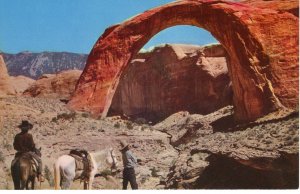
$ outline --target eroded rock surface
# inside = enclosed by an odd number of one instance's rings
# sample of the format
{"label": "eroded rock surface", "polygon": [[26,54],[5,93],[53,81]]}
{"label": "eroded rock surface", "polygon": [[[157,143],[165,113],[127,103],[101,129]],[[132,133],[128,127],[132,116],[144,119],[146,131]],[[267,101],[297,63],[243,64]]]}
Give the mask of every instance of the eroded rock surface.
{"label": "eroded rock surface", "polygon": [[[298,174],[299,166],[299,137],[298,133],[299,123],[298,112],[291,112],[288,110],[275,113],[254,122],[242,126],[234,124],[232,117],[231,107],[227,107],[208,115],[190,115],[187,113],[178,113],[171,116],[166,120],[155,126],[157,130],[167,131],[171,136],[171,142],[180,152],[178,159],[170,169],[167,180],[167,188],[206,189],[212,188],[216,189],[259,188],[263,189],[294,188],[298,188],[299,178]],[[174,120],[180,121],[177,124]]]}
{"label": "eroded rock surface", "polygon": [[225,51],[221,45],[213,45],[204,47],[189,45],[184,45],[168,44],[156,47],[151,51],[140,53],[134,58],[128,67],[124,71],[113,99],[109,115],[119,114],[128,116],[132,118],[137,118],[139,117],[154,121],[160,120],[178,111],[184,110],[195,113],[207,114],[232,103],[232,92],[231,83],[228,74],[226,59],[227,56]]}
{"label": "eroded rock surface", "polygon": [[[294,109],[298,104],[298,82],[299,78],[298,65],[298,17],[283,10],[279,11],[273,7],[267,8],[251,4],[223,1],[208,1],[200,0],[190,1],[184,0],[168,4],[145,12],[123,23],[108,28],[95,44],[88,58],[86,67],[79,81],[74,95],[69,103],[69,107],[76,110],[84,110],[98,116],[106,116],[119,82],[120,77],[131,60],[142,47],[156,34],[166,28],[177,25],[192,25],[209,30],[224,47],[229,55],[230,61],[229,69],[234,96],[235,120],[244,121],[254,120],[265,114],[285,107]],[[286,0],[284,3],[289,4]]]}
{"label": "eroded rock surface", "polygon": [[78,70],[67,70],[69,71],[65,71],[55,74],[45,74],[42,76],[33,84],[27,89],[24,91],[24,95],[34,97],[41,97],[52,98],[68,100],[74,92],[76,83],[77,82],[80,75],[81,75],[82,71]]}
{"label": "eroded rock surface", "polygon": [[0,96],[13,95],[21,95],[25,89],[26,90],[33,82],[34,84],[34,80],[30,78],[23,76],[9,76],[6,65],[3,59],[2,55],[0,55]]}

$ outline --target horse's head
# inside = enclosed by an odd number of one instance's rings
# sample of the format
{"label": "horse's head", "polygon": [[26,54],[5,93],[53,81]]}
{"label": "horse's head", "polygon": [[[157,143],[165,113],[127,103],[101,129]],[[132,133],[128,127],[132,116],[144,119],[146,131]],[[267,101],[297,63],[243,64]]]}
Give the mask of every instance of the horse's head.
{"label": "horse's head", "polygon": [[34,153],[35,151],[35,155],[36,153],[40,158],[41,156],[41,147],[39,148],[35,148]]}
{"label": "horse's head", "polygon": [[117,159],[116,154],[115,154],[113,149],[111,147],[109,150],[109,154],[107,158],[106,157],[107,162],[111,167],[111,171],[114,172],[118,172],[120,171],[119,164],[118,160]]}

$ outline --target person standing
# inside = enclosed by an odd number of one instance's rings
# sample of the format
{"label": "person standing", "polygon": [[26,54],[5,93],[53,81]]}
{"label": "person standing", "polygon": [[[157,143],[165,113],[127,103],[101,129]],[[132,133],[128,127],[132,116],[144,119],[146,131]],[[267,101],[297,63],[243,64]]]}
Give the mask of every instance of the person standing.
{"label": "person standing", "polygon": [[137,164],[137,159],[132,153],[130,150],[130,146],[124,141],[120,141],[121,150],[124,169],[123,172],[123,190],[126,190],[128,185],[128,183],[129,181],[132,189],[132,190],[136,190],[138,189],[138,185],[136,181],[135,168]]}

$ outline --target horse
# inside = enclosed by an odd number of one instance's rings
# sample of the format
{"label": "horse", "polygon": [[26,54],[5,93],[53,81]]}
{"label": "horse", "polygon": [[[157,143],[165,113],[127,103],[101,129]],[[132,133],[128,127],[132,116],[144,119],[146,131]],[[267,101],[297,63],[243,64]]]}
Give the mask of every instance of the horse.
{"label": "horse", "polygon": [[[30,154],[28,153],[23,153],[23,154],[18,157],[18,156],[12,161],[11,166],[11,173],[13,180],[14,184],[14,188],[17,190],[22,190],[26,189],[27,190],[31,189],[34,190],[35,186],[35,179],[37,176],[37,171],[34,167],[34,160]],[[39,148],[34,151],[40,158],[41,156],[41,148]],[[29,187],[29,183],[31,183],[31,187]]]}
{"label": "horse", "polygon": [[[75,158],[69,155],[63,155],[58,158],[54,164],[54,182],[56,191],[59,187],[62,189],[68,189],[71,187],[71,183],[76,180],[80,178],[83,171],[76,169]],[[118,162],[115,155],[113,148],[108,148],[95,152],[87,152],[91,159],[91,170],[89,178],[84,184],[84,189],[92,190],[92,185],[95,175],[104,171],[110,168],[111,171],[115,170],[118,171]]]}

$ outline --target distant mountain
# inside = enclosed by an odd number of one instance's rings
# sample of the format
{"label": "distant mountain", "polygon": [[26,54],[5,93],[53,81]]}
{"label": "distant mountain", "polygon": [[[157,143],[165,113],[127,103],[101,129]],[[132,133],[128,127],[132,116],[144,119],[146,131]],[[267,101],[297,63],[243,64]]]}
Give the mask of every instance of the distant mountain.
{"label": "distant mountain", "polygon": [[43,52],[39,53],[23,52],[20,53],[14,54],[2,53],[9,73],[12,76],[23,75],[35,79],[39,77],[44,74],[51,74],[66,70],[78,69],[81,70],[84,68],[88,54],[80,54],[64,52]]}

